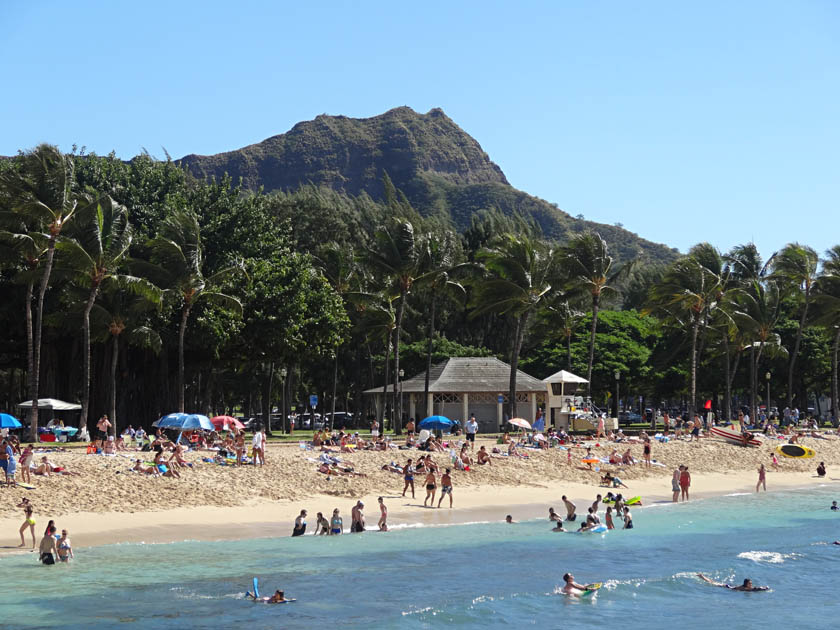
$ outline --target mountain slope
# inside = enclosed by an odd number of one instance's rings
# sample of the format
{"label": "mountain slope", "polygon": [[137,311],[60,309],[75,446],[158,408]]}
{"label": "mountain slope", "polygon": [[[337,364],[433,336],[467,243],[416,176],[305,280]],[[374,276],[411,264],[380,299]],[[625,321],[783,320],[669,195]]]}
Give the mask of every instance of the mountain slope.
{"label": "mountain slope", "polygon": [[313,120],[299,123],[287,132],[235,151],[209,156],[187,155],[179,161],[197,178],[221,177],[225,172],[249,189],[292,190],[307,184],[329,187],[355,196],[363,192],[378,200],[383,196],[382,178],[386,171],[396,187],[404,193],[418,211],[425,215],[440,213],[449,217],[458,230],[466,229],[474,212],[494,207],[508,215],[518,212],[537,221],[547,236],[561,241],[586,228],[598,230],[613,248],[618,259],[644,258],[651,261],[666,262],[677,256],[676,250],[645,240],[622,228],[575,219],[552,204],[511,187],[501,170],[482,149],[478,142],[465,132],[440,109],[432,109],[426,114],[420,114],[407,107],[398,107],[376,117],[361,119],[322,115]]}

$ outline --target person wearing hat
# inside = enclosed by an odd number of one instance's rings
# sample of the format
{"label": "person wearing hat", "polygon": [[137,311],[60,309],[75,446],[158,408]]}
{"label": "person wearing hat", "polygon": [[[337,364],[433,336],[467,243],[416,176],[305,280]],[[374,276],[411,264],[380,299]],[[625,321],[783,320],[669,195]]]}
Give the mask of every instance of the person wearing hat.
{"label": "person wearing hat", "polygon": [[365,531],[365,525],[363,512],[364,504],[362,501],[358,501],[351,511],[351,533],[359,533]]}

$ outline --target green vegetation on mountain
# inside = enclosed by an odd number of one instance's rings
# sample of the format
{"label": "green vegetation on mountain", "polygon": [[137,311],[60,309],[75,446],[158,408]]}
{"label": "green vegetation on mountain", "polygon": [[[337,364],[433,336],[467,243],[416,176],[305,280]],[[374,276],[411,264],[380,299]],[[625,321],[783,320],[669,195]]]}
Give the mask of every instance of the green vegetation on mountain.
{"label": "green vegetation on mountain", "polygon": [[573,217],[552,204],[512,187],[501,170],[482,149],[478,142],[465,132],[439,108],[420,114],[407,107],[398,107],[376,117],[361,119],[322,115],[311,121],[298,123],[289,131],[235,151],[209,156],[187,155],[179,161],[198,179],[221,178],[226,174],[252,191],[294,191],[305,185],[328,188],[353,196],[364,194],[375,200],[383,200],[387,194],[381,182],[387,173],[394,186],[422,216],[438,216],[460,232],[469,227],[474,213],[496,210],[507,216],[519,215],[537,223],[545,237],[561,243],[578,233],[595,229],[608,242],[617,261],[642,260],[654,263],[667,263],[678,257],[676,250],[646,240],[620,227],[596,223]]}

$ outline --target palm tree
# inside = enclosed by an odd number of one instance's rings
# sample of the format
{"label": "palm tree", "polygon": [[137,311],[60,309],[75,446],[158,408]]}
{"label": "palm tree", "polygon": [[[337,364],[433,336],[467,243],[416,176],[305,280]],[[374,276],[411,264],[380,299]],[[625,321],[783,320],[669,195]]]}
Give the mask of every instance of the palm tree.
{"label": "palm tree", "polygon": [[793,407],[793,390],[795,366],[800,346],[803,331],[805,327],[812,296],[813,285],[817,277],[819,258],[817,254],[812,248],[796,243],[792,243],[785,246],[776,256],[773,262],[771,277],[777,280],[782,288],[788,292],[796,295],[802,299],[802,310],[798,326],[793,350],[790,354],[788,372],[787,407]]}
{"label": "palm tree", "polygon": [[203,251],[197,217],[190,211],[179,209],[174,211],[164,220],[159,235],[147,243],[151,256],[151,264],[144,261],[133,262],[136,269],[141,270],[157,285],[178,296],[181,302],[178,344],[178,411],[184,412],[185,406],[184,343],[189,317],[194,306],[201,301],[213,304],[239,314],[243,312],[239,299],[221,292],[222,285],[234,276],[246,273],[240,264],[232,265],[205,277]]}
{"label": "palm tree", "polygon": [[568,288],[571,295],[587,295],[590,299],[590,308],[592,317],[587,368],[588,391],[591,392],[595,339],[597,329],[598,315],[602,298],[617,292],[614,283],[631,269],[630,263],[613,270],[613,260],[608,251],[607,242],[596,232],[585,232],[574,237],[564,246],[562,256],[568,279]]}
{"label": "palm tree", "polygon": [[104,341],[110,338],[111,344],[109,408],[113,435],[117,433],[117,381],[116,376],[121,339],[125,339],[130,345],[153,350],[156,354],[160,351],[162,343],[159,333],[147,325],[147,314],[160,306],[162,299],[162,291],[145,291],[141,294],[127,288],[124,283],[116,279],[102,283],[102,297],[91,309],[92,324],[97,340]]}
{"label": "palm tree", "polygon": [[0,186],[12,212],[20,215],[22,228],[40,235],[46,240],[46,249],[38,288],[32,346],[28,353],[28,369],[29,393],[32,403],[30,414],[31,439],[38,439],[38,405],[41,346],[44,311],[44,298],[50,281],[56,244],[63,229],[72,219],[81,200],[90,203],[84,196],[73,192],[74,162],[56,147],[48,144],[41,144],[21,157],[21,169],[9,169],[0,174]]}
{"label": "palm tree", "polygon": [[383,276],[389,295],[400,300],[397,306],[394,334],[393,395],[397,401],[394,422],[395,431],[399,432],[401,424],[402,410],[397,393],[400,355],[399,350],[400,336],[407,298],[420,271],[421,252],[415,233],[414,227],[410,221],[397,219],[379,228],[374,234],[374,246],[364,249],[360,257],[370,268]]}
{"label": "palm tree", "polygon": [[690,254],[676,261],[668,268],[661,281],[651,288],[649,305],[644,312],[655,314],[668,325],[683,331],[690,331],[691,352],[690,356],[691,372],[691,382],[689,408],[689,413],[692,418],[696,408],[696,387],[699,333],[717,307],[721,289],[721,277],[702,262],[704,256],[696,257]]}
{"label": "palm tree", "polygon": [[156,291],[146,280],[121,274],[117,270],[127,257],[132,238],[127,209],[106,195],[91,204],[79,209],[68,238],[62,238],[57,245],[59,265],[62,272],[70,273],[75,284],[87,290],[82,319],[83,341],[83,366],[80,427],[87,424],[90,399],[90,314],[104,282],[118,279],[123,286],[150,296]]}
{"label": "palm tree", "polygon": [[500,236],[491,247],[480,250],[475,258],[483,265],[483,276],[477,280],[472,299],[473,310],[469,316],[473,318],[489,313],[506,314],[512,316],[515,321],[510,360],[509,400],[511,417],[516,416],[516,379],[520,352],[530,316],[543,306],[553,290],[557,290],[559,274],[559,253],[545,242],[525,235],[517,236],[508,233]]}
{"label": "palm tree", "polygon": [[839,406],[840,389],[838,385],[838,352],[840,352],[840,245],[837,245],[827,251],[821,274],[816,281],[814,301],[817,312],[813,318],[813,323],[824,326],[833,333],[831,390],[832,406],[832,412],[836,422],[840,415]]}
{"label": "palm tree", "polygon": [[[459,302],[465,297],[466,291],[463,285],[456,281],[451,279],[453,272],[466,267],[462,265],[455,265],[454,260],[456,255],[455,244],[452,233],[448,231],[438,237],[427,236],[423,242],[423,258],[421,264],[424,273],[414,282],[417,286],[425,289],[429,297],[430,307],[428,330],[424,393],[423,400],[424,408],[428,406],[428,400],[437,304],[439,297],[448,297]],[[426,416],[431,415],[431,410],[426,409]]]}

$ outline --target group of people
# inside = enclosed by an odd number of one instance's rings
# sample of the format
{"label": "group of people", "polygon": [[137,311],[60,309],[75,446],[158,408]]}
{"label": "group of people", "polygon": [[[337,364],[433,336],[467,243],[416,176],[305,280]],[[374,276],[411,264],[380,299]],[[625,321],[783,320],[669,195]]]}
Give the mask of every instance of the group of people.
{"label": "group of people", "polygon": [[[619,520],[623,524],[622,529],[634,529],[633,517],[621,494],[615,495],[609,491],[606,498],[599,493],[594,502],[587,509],[587,515],[576,532],[583,532],[591,531],[602,525],[608,530],[616,529],[615,520]],[[576,505],[565,494],[561,498],[566,510],[565,522],[573,522],[577,520]],[[550,507],[548,513],[549,522],[554,523],[552,531],[559,532],[569,531],[563,525],[564,519],[556,512],[554,508]],[[598,514],[602,504],[607,504],[603,525]]]}
{"label": "group of people", "polygon": [[[74,557],[72,546],[67,529],[62,529],[61,533],[57,535],[57,528],[54,521],[50,519],[38,546],[40,562],[46,565],[51,565],[60,562],[67,562]],[[32,538],[32,550],[36,548],[36,540],[34,510],[34,505],[27,497],[23,497],[17,507],[23,509],[25,519],[19,530],[21,541],[20,547],[26,547],[25,535],[28,528]]]}
{"label": "group of people", "polygon": [[72,471],[64,466],[59,466],[50,461],[48,455],[42,455],[36,464],[34,460],[36,450],[33,445],[29,444],[22,448],[16,438],[6,437],[0,444],[0,466],[5,474],[5,486],[13,486],[18,483],[16,478],[19,467],[21,479],[19,483],[28,484],[32,482],[32,475],[48,477],[52,475],[80,475],[80,472]]}
{"label": "group of people", "polygon": [[[317,513],[315,527],[311,534],[316,535],[342,535],[344,531],[344,523],[339,508],[335,508],[332,513],[331,518],[327,519],[321,511]],[[364,513],[364,503],[359,499],[351,510],[351,520],[350,533],[360,533],[366,531],[366,523]],[[307,528],[308,511],[303,508],[295,519],[291,536],[296,537],[305,535]],[[383,497],[378,497],[378,503],[380,511],[380,516],[377,524],[378,530],[384,532],[388,531],[388,510]]]}

